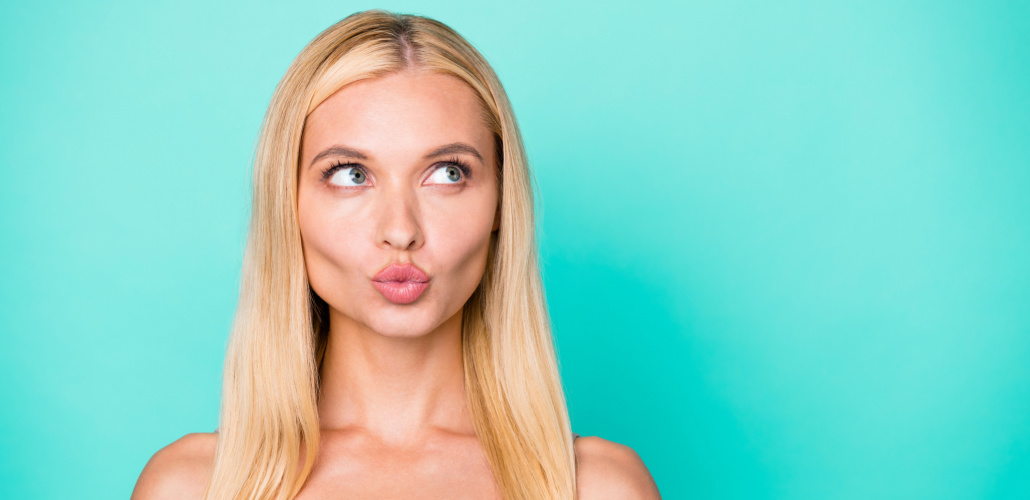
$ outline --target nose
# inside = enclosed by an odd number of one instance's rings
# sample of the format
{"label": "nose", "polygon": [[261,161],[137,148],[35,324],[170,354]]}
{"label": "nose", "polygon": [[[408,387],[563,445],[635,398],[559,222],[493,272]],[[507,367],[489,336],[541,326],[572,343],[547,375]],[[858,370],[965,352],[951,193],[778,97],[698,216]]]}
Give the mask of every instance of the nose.
{"label": "nose", "polygon": [[377,246],[399,250],[414,250],[422,246],[423,236],[419,219],[419,209],[417,201],[412,193],[391,192],[384,193],[380,201],[376,240]]}

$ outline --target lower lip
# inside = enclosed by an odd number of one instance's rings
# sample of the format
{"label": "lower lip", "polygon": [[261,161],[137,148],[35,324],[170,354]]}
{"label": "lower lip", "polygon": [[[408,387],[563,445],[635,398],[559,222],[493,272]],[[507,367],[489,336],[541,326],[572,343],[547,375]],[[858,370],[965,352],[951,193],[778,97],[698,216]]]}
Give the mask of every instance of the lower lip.
{"label": "lower lip", "polygon": [[373,284],[386,299],[395,304],[407,304],[416,301],[428,286],[428,283],[406,281],[382,282],[373,281]]}

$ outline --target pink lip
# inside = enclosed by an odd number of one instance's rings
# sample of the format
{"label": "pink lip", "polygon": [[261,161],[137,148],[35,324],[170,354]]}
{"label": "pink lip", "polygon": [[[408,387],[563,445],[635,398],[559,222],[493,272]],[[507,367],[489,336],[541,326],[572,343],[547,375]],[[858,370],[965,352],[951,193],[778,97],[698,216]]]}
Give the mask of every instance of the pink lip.
{"label": "pink lip", "polygon": [[396,264],[391,264],[376,274],[373,278],[373,284],[386,299],[395,304],[408,304],[418,299],[428,286],[429,278],[422,270],[411,264],[402,265]]}

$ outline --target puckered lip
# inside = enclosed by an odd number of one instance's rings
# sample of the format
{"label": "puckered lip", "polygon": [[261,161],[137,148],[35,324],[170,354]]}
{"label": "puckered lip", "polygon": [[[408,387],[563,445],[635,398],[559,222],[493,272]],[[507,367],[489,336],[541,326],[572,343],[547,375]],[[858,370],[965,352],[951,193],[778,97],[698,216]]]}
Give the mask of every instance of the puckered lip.
{"label": "puckered lip", "polygon": [[412,264],[404,264],[392,263],[377,273],[372,279],[377,282],[412,282],[425,283],[429,281],[428,275],[418,267]]}

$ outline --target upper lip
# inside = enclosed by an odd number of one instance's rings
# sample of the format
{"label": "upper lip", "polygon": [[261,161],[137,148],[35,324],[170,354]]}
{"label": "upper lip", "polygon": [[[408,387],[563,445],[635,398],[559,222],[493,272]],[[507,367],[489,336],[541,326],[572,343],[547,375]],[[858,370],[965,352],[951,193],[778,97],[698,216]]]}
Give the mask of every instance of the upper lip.
{"label": "upper lip", "polygon": [[395,264],[389,265],[380,271],[373,277],[373,281],[382,282],[414,282],[425,283],[429,281],[428,275],[416,266],[412,264]]}

